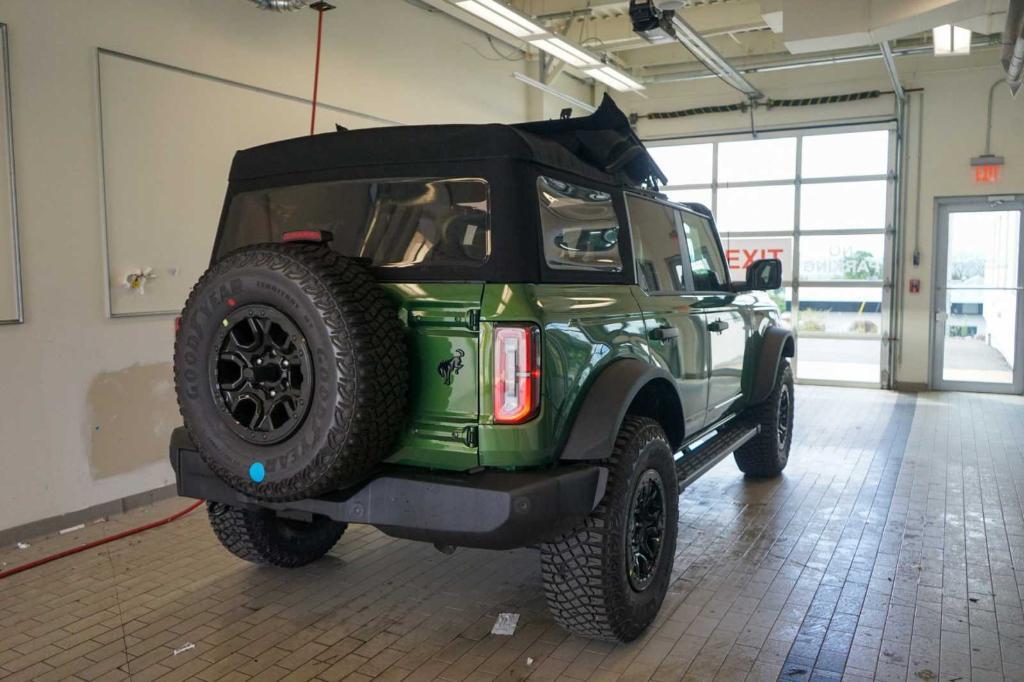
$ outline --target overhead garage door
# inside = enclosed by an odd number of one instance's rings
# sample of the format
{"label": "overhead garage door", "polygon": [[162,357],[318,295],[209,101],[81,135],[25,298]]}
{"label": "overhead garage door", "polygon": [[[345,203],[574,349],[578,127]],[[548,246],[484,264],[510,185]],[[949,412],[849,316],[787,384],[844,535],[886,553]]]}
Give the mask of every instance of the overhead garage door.
{"label": "overhead garage door", "polygon": [[784,265],[784,288],[771,293],[782,311],[784,321],[798,336],[797,379],[806,382],[879,386],[887,363],[881,339],[886,338],[888,293],[883,286],[889,247],[885,229],[893,223],[893,131],[888,126],[831,128],[760,134],[755,140],[746,135],[648,144],[670,181],[665,191],[675,201],[704,203],[715,212],[733,278],[742,281],[747,264],[760,257],[781,257]]}

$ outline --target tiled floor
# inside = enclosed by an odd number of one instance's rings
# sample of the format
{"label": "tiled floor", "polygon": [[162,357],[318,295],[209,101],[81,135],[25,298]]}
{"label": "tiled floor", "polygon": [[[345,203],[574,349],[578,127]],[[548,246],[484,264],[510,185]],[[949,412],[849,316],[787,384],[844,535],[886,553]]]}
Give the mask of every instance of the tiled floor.
{"label": "tiled floor", "polygon": [[[374,530],[353,526],[328,558],[297,571],[257,568],[232,558],[216,544],[203,514],[0,581],[0,677],[7,679],[368,679],[675,679],[1024,680],[1024,516],[1024,399],[962,394],[898,395],[884,392],[800,386],[795,450],[785,476],[769,482],[746,482],[728,459],[682,496],[675,579],[655,627],[642,640],[624,647],[570,637],[553,624],[544,608],[536,553],[530,549],[506,553],[463,550],[446,557],[427,545],[391,539]],[[9,566],[167,514],[186,504],[173,500],[68,535],[32,541],[30,549],[0,548],[0,560]],[[498,612],[520,612],[519,627],[511,638],[488,634]]]}

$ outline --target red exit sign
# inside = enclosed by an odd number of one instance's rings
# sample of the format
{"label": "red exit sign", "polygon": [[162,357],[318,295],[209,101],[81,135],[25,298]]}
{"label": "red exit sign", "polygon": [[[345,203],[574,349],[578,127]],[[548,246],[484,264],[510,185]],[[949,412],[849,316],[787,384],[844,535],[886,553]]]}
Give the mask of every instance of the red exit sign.
{"label": "red exit sign", "polygon": [[756,248],[752,249],[740,248],[730,248],[725,250],[730,269],[748,268],[757,260],[771,258],[781,258],[784,251],[782,248]]}
{"label": "red exit sign", "polygon": [[983,165],[979,166],[974,166],[974,178],[976,183],[985,184],[995,183],[999,181],[1001,172],[1001,166],[993,165]]}
{"label": "red exit sign", "polygon": [[990,155],[984,155],[971,159],[971,165],[974,176],[974,181],[979,184],[991,184],[1000,181],[1001,169],[1004,163],[1004,158],[1000,156]]}

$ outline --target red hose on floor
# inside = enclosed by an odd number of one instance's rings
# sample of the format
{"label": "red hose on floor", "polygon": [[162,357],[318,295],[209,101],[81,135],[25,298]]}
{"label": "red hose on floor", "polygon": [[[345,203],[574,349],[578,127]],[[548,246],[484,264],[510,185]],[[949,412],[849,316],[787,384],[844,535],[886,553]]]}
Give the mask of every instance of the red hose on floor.
{"label": "red hose on floor", "polygon": [[188,514],[203,504],[204,500],[199,500],[184,509],[164,518],[71,548],[56,553],[7,570],[0,572],[0,580],[53,561],[72,555],[170,523]]}

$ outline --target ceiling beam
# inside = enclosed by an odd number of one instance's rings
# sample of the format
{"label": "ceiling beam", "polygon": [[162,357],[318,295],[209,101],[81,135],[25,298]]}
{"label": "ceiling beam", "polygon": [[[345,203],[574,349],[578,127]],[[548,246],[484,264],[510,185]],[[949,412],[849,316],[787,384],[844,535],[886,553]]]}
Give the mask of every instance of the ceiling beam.
{"label": "ceiling beam", "polygon": [[891,49],[888,41],[881,41],[880,46],[881,54],[892,83],[895,96],[902,102],[906,100],[906,95],[903,87],[900,81],[899,76]]}
{"label": "ceiling beam", "polygon": [[752,100],[764,98],[764,94],[752,84],[723,57],[720,53],[678,14],[672,18],[672,23],[675,30],[676,39],[710,70],[716,74],[722,81],[745,95]]}

